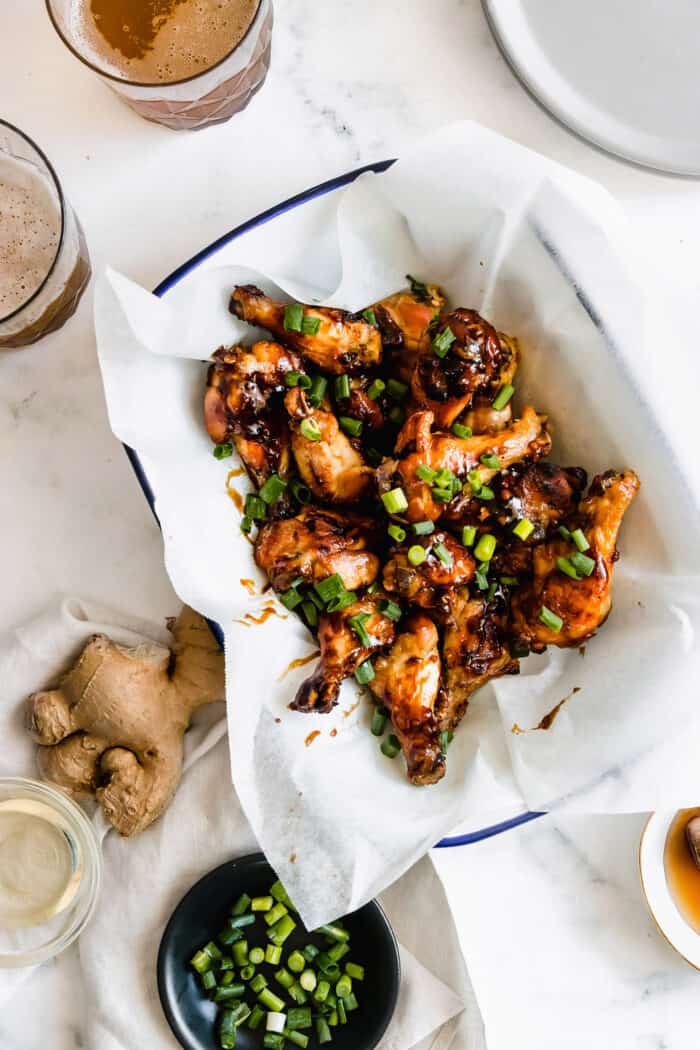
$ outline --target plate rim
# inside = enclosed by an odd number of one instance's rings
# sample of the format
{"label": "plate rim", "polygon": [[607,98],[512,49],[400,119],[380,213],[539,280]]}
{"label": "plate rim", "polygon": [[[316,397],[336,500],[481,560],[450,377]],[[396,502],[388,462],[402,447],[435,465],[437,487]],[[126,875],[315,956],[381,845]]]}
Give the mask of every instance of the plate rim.
{"label": "plate rim", "polygon": [[700,177],[700,157],[695,168],[677,167],[670,164],[663,165],[658,161],[643,155],[623,152],[611,143],[598,138],[581,124],[567,118],[563,110],[555,109],[543,98],[538,90],[536,81],[518,61],[510,48],[507,44],[494,11],[494,7],[498,0],[481,0],[481,6],[486,22],[502,58],[521,86],[542,111],[557,124],[582,142],[608,157],[610,157],[639,169],[672,178],[678,178],[697,181]]}
{"label": "plate rim", "polygon": [[[351,183],[361,175],[370,172],[378,174],[387,170],[395,163],[396,157],[369,163],[305,189],[268,208],[224,233],[178,266],[154,288],[152,294],[161,298],[194,270],[222,248],[246,233],[273,220],[290,211]],[[433,848],[452,848],[472,844],[500,834],[545,815],[542,811],[522,811],[514,816],[474,831],[442,838]],[[121,443],[160,530],[161,526],[155,507],[155,495],[136,450],[125,443]],[[223,632],[217,621],[206,619],[219,644],[223,649]]]}
{"label": "plate rim", "polygon": [[[167,944],[171,930],[175,927],[177,914],[187,898],[197,890],[201,884],[220,872],[233,866],[251,866],[262,862],[275,874],[273,868],[263,852],[259,851],[229,858],[203,874],[186,890],[173,909],[165,925],[159,944],[156,962],[156,975],[159,1000],[172,1034],[184,1050],[191,1050],[191,1044],[186,1041],[171,1006],[171,1000],[166,991],[166,981],[165,977]],[[396,978],[392,999],[388,1004],[389,1014],[387,1023],[374,1046],[378,1046],[386,1033],[396,1012],[403,976],[398,938],[384,908],[376,898],[372,898],[358,909],[371,908],[378,913],[388,934],[388,938],[394,958]]]}

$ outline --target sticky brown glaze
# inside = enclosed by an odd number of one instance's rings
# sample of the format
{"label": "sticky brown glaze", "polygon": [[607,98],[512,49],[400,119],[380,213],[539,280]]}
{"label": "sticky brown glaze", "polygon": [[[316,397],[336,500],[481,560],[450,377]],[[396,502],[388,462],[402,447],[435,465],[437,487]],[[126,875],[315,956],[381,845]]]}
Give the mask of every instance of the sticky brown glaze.
{"label": "sticky brown glaze", "polygon": [[[383,583],[386,591],[411,604],[428,610],[440,606],[446,589],[467,584],[475,572],[475,562],[468,550],[446,531],[437,530],[428,536],[413,537],[404,544],[393,550],[383,569]],[[409,546],[420,545],[428,552],[424,561],[418,566],[411,565],[407,556]],[[452,562],[446,567],[434,552],[436,543],[441,543],[451,556]]]}
{"label": "sticky brown glaze", "polygon": [[541,541],[550,531],[575,513],[587,482],[587,472],[581,467],[562,468],[548,460],[534,463],[518,464],[500,473],[494,488],[498,505],[495,515],[499,523],[505,527],[513,524],[526,517],[535,527],[527,542],[531,544]]}

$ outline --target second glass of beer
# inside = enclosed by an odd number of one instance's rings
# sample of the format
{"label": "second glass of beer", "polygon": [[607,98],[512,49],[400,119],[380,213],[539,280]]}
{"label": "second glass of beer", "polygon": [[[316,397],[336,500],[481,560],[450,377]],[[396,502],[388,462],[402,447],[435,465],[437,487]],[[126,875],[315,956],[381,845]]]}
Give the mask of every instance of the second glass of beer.
{"label": "second glass of beer", "polygon": [[264,81],[270,61],[273,14],[271,0],[46,0],[47,10],[60,37],[76,57],[100,75],[139,115],[177,130],[201,128],[224,121],[243,108]]}

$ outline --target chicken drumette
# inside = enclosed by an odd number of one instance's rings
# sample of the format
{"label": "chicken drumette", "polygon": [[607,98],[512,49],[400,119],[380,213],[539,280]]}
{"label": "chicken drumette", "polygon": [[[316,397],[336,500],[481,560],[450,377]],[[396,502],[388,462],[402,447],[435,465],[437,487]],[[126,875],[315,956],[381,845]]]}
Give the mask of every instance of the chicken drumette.
{"label": "chicken drumette", "polygon": [[445,758],[441,747],[440,698],[441,664],[438,646],[438,632],[433,622],[425,614],[417,613],[410,616],[403,625],[390,651],[375,661],[375,676],[369,685],[375,695],[388,709],[397,738],[401,744],[407,767],[408,777],[416,786],[434,783],[443,778],[445,771]]}
{"label": "chicken drumette", "polygon": [[[566,522],[572,534],[579,529],[588,545],[582,555],[591,562],[583,561],[574,543],[560,536],[535,546],[532,555],[532,579],[514,594],[512,604],[512,630],[519,643],[541,653],[548,644],[563,647],[578,646],[593,634],[610,613],[613,565],[617,558],[616,540],[623,516],[639,489],[639,479],[633,471],[618,472],[610,471],[595,478],[575,517]],[[581,577],[573,578],[561,568],[567,562]]]}
{"label": "chicken drumette", "polygon": [[[475,571],[475,562],[468,550],[448,533],[438,530],[429,535],[411,540],[411,546],[421,545],[427,552],[425,559],[418,566],[411,564],[408,557],[409,545],[403,545],[393,551],[383,570],[383,585],[388,592],[413,605],[428,609],[441,607],[446,589],[468,583]],[[437,548],[442,558],[435,552]]]}
{"label": "chicken drumette", "polygon": [[376,579],[380,566],[379,557],[370,549],[376,527],[373,522],[349,513],[342,514],[306,505],[297,516],[283,520],[268,522],[261,527],[255,542],[255,561],[266,572],[275,590],[285,592],[299,577],[305,583],[314,583],[336,574],[340,575],[347,590],[354,591],[361,587],[370,585]]}
{"label": "chicken drumette", "polygon": [[300,353],[303,357],[329,372],[340,374],[378,366],[382,357],[382,342],[379,330],[360,315],[354,315],[339,309],[328,307],[303,306],[302,330],[298,331],[285,327],[285,304],[272,300],[256,287],[249,284],[233,288],[229,308],[234,315],[251,324],[265,329]]}
{"label": "chicken drumette", "polygon": [[313,674],[302,683],[291,706],[294,710],[327,713],[336,705],[342,681],[354,673],[363,662],[378,651],[390,645],[394,641],[395,623],[380,611],[382,601],[386,601],[386,596],[376,593],[359,600],[336,612],[321,614],[318,627],[318,639],[320,650],[320,659]]}

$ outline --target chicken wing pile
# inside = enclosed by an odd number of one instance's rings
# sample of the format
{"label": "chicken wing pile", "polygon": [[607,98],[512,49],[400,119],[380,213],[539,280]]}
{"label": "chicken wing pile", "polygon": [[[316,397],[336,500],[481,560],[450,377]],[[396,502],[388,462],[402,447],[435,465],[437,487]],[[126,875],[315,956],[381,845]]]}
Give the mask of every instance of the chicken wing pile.
{"label": "chicken wing pile", "polygon": [[254,536],[255,558],[288,609],[295,610],[318,639],[321,659],[290,705],[297,711],[328,712],[337,704],[341,682],[351,675],[371,690],[378,704],[372,729],[380,736],[387,717],[394,731],[382,747],[386,755],[401,748],[410,781],[420,786],[437,782],[445,775],[447,746],[475,691],[497,676],[518,673],[520,659],[549,646],[576,647],[592,636],[609,614],[618,530],[640,483],[633,470],[609,471],[588,482],[584,468],[559,466],[547,459],[552,444],[547,418],[528,404],[513,412],[519,349],[516,340],[500,333],[474,310],[448,307],[440,287],[409,278],[410,286],[356,314],[328,307],[277,303],[253,286],[236,286],[230,298],[231,313],[266,332],[275,340],[218,349],[209,370],[204,405],[205,422],[219,458],[237,450],[258,492],[247,497],[241,528]]}

